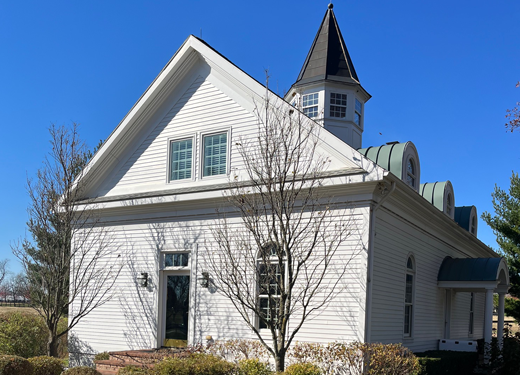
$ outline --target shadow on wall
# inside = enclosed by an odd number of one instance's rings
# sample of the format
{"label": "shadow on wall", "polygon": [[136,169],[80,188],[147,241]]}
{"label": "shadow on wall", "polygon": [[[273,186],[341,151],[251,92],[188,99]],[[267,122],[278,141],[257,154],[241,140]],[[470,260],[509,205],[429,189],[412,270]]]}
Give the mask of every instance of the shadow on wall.
{"label": "shadow on wall", "polygon": [[80,340],[73,332],[69,332],[68,337],[69,363],[69,367],[86,366],[93,366],[95,353],[94,349],[85,341]]}
{"label": "shadow on wall", "polygon": [[[125,323],[125,328],[123,333],[128,349],[147,349],[156,348],[160,331],[158,319],[159,293],[161,251],[191,251],[200,236],[200,231],[194,230],[188,224],[180,223],[152,223],[148,225],[147,246],[136,245],[135,241],[127,240],[128,245],[126,269],[125,275],[127,279],[126,293],[121,293],[119,300]],[[137,279],[144,272],[148,274],[147,287],[140,286]],[[192,277],[196,277],[193,270]]]}

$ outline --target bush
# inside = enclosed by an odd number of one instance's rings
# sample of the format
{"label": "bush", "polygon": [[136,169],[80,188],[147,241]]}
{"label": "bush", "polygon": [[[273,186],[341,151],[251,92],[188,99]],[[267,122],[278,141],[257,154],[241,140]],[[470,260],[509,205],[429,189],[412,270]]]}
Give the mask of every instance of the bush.
{"label": "bush", "polygon": [[468,375],[473,374],[473,371],[477,364],[478,360],[478,354],[473,352],[438,351],[429,351],[422,353],[416,353],[422,368],[420,375],[435,374],[445,374]]}
{"label": "bush", "polygon": [[95,361],[100,360],[109,360],[110,358],[110,356],[108,352],[102,352],[97,354],[96,354],[94,358]]}
{"label": "bush", "polygon": [[9,355],[0,355],[0,374],[5,375],[33,375],[33,366],[28,360],[24,358],[19,356]]}
{"label": "bush", "polygon": [[271,375],[272,373],[268,364],[260,361],[257,359],[245,359],[238,362],[238,375]]}
{"label": "bush", "polygon": [[120,369],[117,373],[117,375],[147,375],[151,373],[148,369],[139,367],[132,365],[130,365]]}
{"label": "bush", "polygon": [[85,366],[81,366],[77,367],[71,368],[62,373],[62,375],[100,375],[102,374],[93,368]]}
{"label": "bush", "polygon": [[285,373],[285,374],[290,375],[321,375],[322,371],[319,367],[313,364],[309,363],[295,363],[286,368]]}
{"label": "bush", "polygon": [[250,359],[269,360],[269,354],[267,350],[259,341],[250,340],[232,339],[234,340],[217,341],[208,346],[201,346],[189,348],[193,351],[196,351],[217,356],[230,361],[237,363],[241,360],[246,359]]}
{"label": "bush", "polygon": [[399,344],[369,344],[367,345],[369,360],[369,369],[368,374],[381,375],[400,375],[417,374],[421,371],[421,366],[416,356],[408,349]]}
{"label": "bush", "polygon": [[36,357],[30,358],[27,360],[33,365],[34,369],[34,375],[59,375],[63,372],[64,368],[63,361],[57,358],[45,356],[40,356]]}
{"label": "bush", "polygon": [[46,326],[43,320],[40,316],[29,314],[23,314],[19,312],[0,314],[0,354],[15,355],[26,358],[43,355],[47,353],[46,347],[48,334]]}
{"label": "bush", "polygon": [[186,358],[167,358],[155,365],[153,370],[153,374],[160,375],[227,375],[231,373],[235,370],[235,365],[222,359],[212,355],[202,354],[192,354]]}
{"label": "bush", "polygon": [[[43,318],[38,315],[26,313],[14,312],[0,314],[0,354],[11,355],[17,355],[26,358],[45,355],[47,354],[48,331]],[[62,358],[67,355],[67,337],[64,335],[60,337],[58,351]],[[58,331],[61,332],[67,327],[67,319],[62,319],[58,325]]]}

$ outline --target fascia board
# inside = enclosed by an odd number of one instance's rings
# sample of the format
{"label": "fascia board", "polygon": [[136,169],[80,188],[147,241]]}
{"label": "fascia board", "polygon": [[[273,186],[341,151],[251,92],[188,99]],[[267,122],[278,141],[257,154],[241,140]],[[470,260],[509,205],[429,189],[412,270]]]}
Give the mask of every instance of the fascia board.
{"label": "fascia board", "polygon": [[[481,257],[499,257],[499,255],[473,235],[461,227],[452,219],[443,212],[438,209],[405,183],[392,174],[387,174],[386,179],[390,182],[396,182],[396,190],[389,198],[383,206],[387,207],[390,211],[395,213],[396,209],[402,210],[409,217],[413,218],[412,222],[416,225],[424,228],[433,229],[437,232],[445,234],[452,244],[456,244],[455,247],[465,249],[471,244],[471,251]],[[393,209],[389,207],[389,203],[393,203]]]}

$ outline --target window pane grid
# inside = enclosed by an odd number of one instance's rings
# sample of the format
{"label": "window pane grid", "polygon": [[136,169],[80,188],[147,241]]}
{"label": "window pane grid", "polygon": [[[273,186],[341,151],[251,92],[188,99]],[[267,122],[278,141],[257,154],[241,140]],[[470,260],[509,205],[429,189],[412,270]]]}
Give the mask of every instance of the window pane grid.
{"label": "window pane grid", "polygon": [[171,159],[170,180],[177,180],[191,178],[192,158],[192,139],[186,139],[188,140],[176,141],[171,143],[170,157]]}
{"label": "window pane grid", "polygon": [[318,97],[319,99],[318,93],[313,93],[311,94],[303,95],[302,102],[303,111],[305,115],[312,118],[318,116]]}
{"label": "window pane grid", "polygon": [[210,176],[224,174],[226,173],[227,145],[227,133],[204,137],[204,161],[203,176]]}
{"label": "window pane grid", "polygon": [[188,263],[189,253],[172,253],[168,254],[165,254],[164,262],[164,266],[166,267],[170,267],[174,266],[179,267],[184,267],[188,266]]}

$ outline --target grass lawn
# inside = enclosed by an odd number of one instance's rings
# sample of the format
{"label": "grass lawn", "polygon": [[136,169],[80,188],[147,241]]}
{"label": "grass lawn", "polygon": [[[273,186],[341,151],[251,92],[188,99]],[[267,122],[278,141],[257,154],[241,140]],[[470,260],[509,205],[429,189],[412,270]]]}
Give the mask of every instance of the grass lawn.
{"label": "grass lawn", "polygon": [[4,306],[0,305],[0,314],[5,313],[18,311],[18,312],[34,314],[36,315],[37,313],[34,309],[29,307],[9,306]]}

